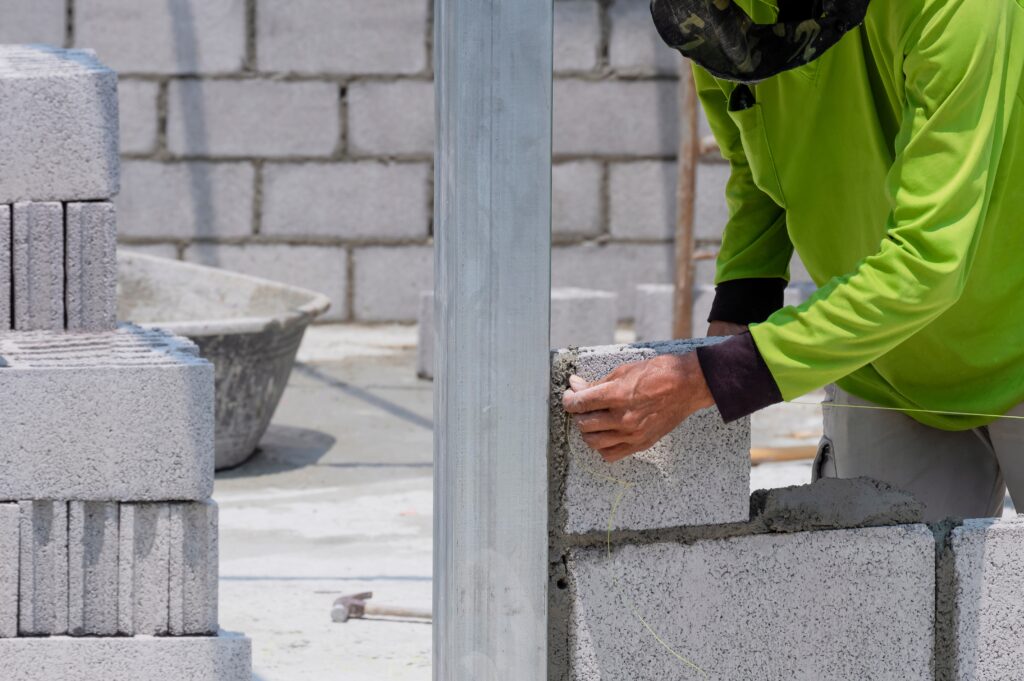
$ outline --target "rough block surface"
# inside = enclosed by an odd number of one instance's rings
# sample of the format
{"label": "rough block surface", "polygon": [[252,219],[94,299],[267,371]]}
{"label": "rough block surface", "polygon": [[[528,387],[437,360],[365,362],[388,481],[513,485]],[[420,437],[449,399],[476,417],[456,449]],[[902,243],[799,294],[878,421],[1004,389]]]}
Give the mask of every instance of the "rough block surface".
{"label": "rough block surface", "polygon": [[[932,677],[935,543],[931,531],[924,525],[753,536],[694,542],[619,546],[609,555],[605,547],[572,550],[568,560],[569,587],[573,601],[569,622],[570,678],[578,681],[692,679],[786,681],[848,681],[856,678],[877,681],[929,681]],[[704,670],[703,675],[680,658]]]}
{"label": "rough block surface", "polygon": [[0,638],[7,638],[17,636],[18,630],[19,559],[20,513],[17,503],[0,504]]}
{"label": "rough block surface", "polygon": [[112,331],[116,327],[117,305],[117,231],[114,204],[107,202],[68,203],[65,210],[66,236],[65,294],[66,326],[69,331]]}
{"label": "rough block surface", "polygon": [[165,635],[169,632],[170,554],[171,533],[170,504],[120,504],[120,517],[118,568],[118,633],[128,635]]}
{"label": "rough block surface", "polygon": [[218,606],[218,558],[217,505],[212,500],[204,503],[182,504],[171,504],[170,509],[170,522],[171,538],[170,545],[169,634],[174,635],[207,634],[217,632]]}
{"label": "rough block surface", "polygon": [[243,636],[223,633],[215,637],[150,637],[82,638],[64,637],[0,639],[0,659],[3,663],[5,681],[38,681],[42,679],[57,681],[252,681],[251,641]]}
{"label": "rough block surface", "polygon": [[156,148],[159,130],[158,109],[159,83],[145,80],[120,79],[118,84],[120,127],[120,145],[122,153],[133,154],[147,154],[153,152]]}
{"label": "rough block surface", "polygon": [[11,290],[12,280],[12,230],[11,221],[12,217],[10,206],[0,204],[0,330],[8,330],[12,328]]}
{"label": "rough block surface", "polygon": [[560,397],[568,385],[568,377],[574,372],[589,381],[599,379],[618,366],[668,353],[679,354],[691,352],[701,345],[718,341],[708,339],[646,345],[610,346],[558,352],[553,356],[552,394],[557,403],[552,413],[551,457],[555,495],[554,524],[567,533],[601,532],[610,529],[647,529],[740,522],[749,520],[750,431],[748,418],[725,424],[714,408],[694,414],[651,449],[610,465],[584,443],[578,430],[561,408]]}
{"label": "rough block surface", "polygon": [[909,493],[883,482],[867,478],[840,479],[823,477],[812,484],[756,491],[751,498],[751,510],[757,522],[770,532],[793,532],[922,523],[924,516],[924,506]]}
{"label": "rough block surface", "polygon": [[116,74],[101,64],[92,52],[59,49],[38,45],[0,45],[0,151],[0,203],[23,201],[56,201],[108,199],[118,192],[118,107]]}
{"label": "rough block surface", "polygon": [[64,279],[65,257],[64,216],[62,203],[54,202],[22,202],[14,205],[12,249],[14,328],[21,331],[47,330],[56,331],[65,329]]}
{"label": "rough block surface", "polygon": [[20,576],[19,599],[19,636],[66,634],[68,627],[68,526],[67,503],[54,501],[20,501]]}
{"label": "rough block surface", "polygon": [[562,348],[572,346],[601,346],[613,343],[617,322],[617,295],[611,292],[576,288],[553,288],[551,292],[550,327],[550,344],[552,348]]}
{"label": "rough block surface", "polygon": [[194,343],[159,331],[125,326],[112,333],[76,334],[72,343],[64,333],[34,332],[0,334],[0,412],[5,415],[5,435],[0,440],[0,500],[51,499],[102,500],[199,500],[208,498],[212,490],[214,443],[213,365],[198,357]]}
{"label": "rough block surface", "polygon": [[432,155],[434,148],[434,89],[431,81],[404,79],[395,81],[373,81],[353,82],[347,89],[348,115],[348,139],[349,152],[355,155]]}
{"label": "rough block surface", "polygon": [[69,507],[68,552],[69,566],[68,633],[73,635],[111,636],[117,634],[118,600],[118,543],[119,523],[117,503],[71,501]]}

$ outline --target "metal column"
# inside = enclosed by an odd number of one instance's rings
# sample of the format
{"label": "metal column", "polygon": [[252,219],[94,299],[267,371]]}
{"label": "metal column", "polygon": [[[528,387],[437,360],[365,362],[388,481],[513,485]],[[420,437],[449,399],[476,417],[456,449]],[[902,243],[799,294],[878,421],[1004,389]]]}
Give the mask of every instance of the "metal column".
{"label": "metal column", "polygon": [[552,0],[435,0],[435,61],[437,129],[435,164],[435,274],[436,364],[435,368],[434,675],[435,681],[541,681],[547,674],[547,437],[549,366],[552,20]]}

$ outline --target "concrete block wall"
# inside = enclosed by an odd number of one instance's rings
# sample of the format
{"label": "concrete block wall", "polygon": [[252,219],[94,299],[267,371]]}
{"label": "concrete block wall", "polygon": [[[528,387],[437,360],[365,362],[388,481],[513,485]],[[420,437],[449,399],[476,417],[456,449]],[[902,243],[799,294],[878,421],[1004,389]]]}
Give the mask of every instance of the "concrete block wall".
{"label": "concrete block wall", "polygon": [[[128,0],[13,0],[4,10],[0,39],[11,42],[37,41],[95,49],[101,60],[120,74],[122,191],[118,199],[122,244],[141,250],[239,270],[325,291],[333,300],[328,320],[415,321],[419,291],[432,285],[432,189],[433,113],[431,0],[257,0],[146,2]],[[555,156],[554,177],[555,287],[610,288],[620,296],[619,316],[632,318],[634,285],[671,281],[673,262],[674,184],[678,121],[676,85],[680,58],[657,38],[645,0],[555,0]],[[721,167],[701,165],[701,184],[713,198],[700,201],[699,245],[714,247],[724,220]]]}

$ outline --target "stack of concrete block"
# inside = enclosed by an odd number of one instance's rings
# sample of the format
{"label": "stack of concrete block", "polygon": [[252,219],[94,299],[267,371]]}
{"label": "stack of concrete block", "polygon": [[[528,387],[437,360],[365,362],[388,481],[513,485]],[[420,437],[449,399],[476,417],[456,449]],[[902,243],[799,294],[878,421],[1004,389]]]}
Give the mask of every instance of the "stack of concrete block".
{"label": "stack of concrete block", "polygon": [[4,435],[0,440],[0,653],[4,679],[66,679],[129,681],[171,678],[228,681],[251,678],[251,644],[245,637],[219,634],[217,618],[217,506],[212,502],[214,438],[213,368],[187,339],[116,322],[116,221],[111,199],[118,189],[117,77],[90,53],[35,46],[7,46],[0,49],[0,217],[0,401]]}
{"label": "stack of concrete block", "polygon": [[922,523],[922,506],[909,494],[872,480],[822,480],[807,486],[749,493],[749,424],[745,419],[726,425],[713,408],[696,413],[654,448],[610,465],[584,444],[576,426],[561,408],[561,397],[573,373],[594,381],[622,365],[667,353],[682,354],[718,339],[562,350],[553,354],[551,395],[550,492],[549,678],[561,681],[597,681],[605,679],[811,679],[823,681],[860,678],[891,680],[972,679],[978,681],[1018,678],[1024,651],[1024,580],[1018,565],[1024,556],[1024,522],[973,521],[931,528]]}
{"label": "stack of concrete block", "polygon": [[[617,311],[618,295],[605,291],[568,287],[551,289],[550,328],[550,344],[552,348],[579,346],[607,345],[613,342],[617,325],[618,315]],[[417,376],[428,379],[433,379],[435,331],[433,291],[422,291],[420,297],[418,319]]]}

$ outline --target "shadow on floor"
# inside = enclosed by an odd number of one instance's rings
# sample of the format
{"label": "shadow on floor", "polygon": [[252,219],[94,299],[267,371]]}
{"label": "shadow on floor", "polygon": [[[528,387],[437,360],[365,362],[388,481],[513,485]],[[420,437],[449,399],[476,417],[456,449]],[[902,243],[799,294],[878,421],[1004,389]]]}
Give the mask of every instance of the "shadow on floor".
{"label": "shadow on floor", "polygon": [[334,445],[336,441],[334,437],[325,433],[309,429],[276,425],[272,424],[264,435],[256,452],[253,456],[238,466],[216,473],[219,478],[230,478],[252,477],[279,473],[300,468],[317,465],[320,460]]}

